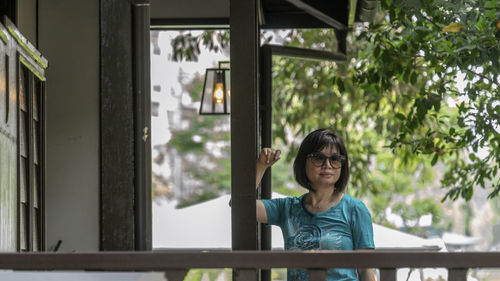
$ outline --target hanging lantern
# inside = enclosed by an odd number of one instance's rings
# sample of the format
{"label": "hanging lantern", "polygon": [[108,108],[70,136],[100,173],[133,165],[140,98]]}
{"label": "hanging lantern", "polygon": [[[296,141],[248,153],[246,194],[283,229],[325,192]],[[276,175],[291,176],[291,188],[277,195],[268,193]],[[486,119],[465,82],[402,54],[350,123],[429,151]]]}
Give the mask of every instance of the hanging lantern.
{"label": "hanging lantern", "polygon": [[219,62],[219,67],[206,69],[206,71],[203,88],[199,114],[202,115],[213,115],[230,114],[230,68],[222,68],[221,65],[228,62]]}

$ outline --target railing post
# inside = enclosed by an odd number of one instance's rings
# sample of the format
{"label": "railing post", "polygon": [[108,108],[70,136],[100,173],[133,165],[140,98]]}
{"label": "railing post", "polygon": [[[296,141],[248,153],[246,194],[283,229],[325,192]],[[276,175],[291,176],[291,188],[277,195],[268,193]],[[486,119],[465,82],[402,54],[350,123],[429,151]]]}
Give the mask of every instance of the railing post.
{"label": "railing post", "polygon": [[233,269],[233,280],[242,281],[254,281],[258,279],[257,272],[255,269]]}
{"label": "railing post", "polygon": [[186,278],[185,277],[189,270],[187,269],[181,269],[177,270],[169,270],[164,273],[166,280],[171,281],[182,281]]}
{"label": "railing post", "polygon": [[448,280],[451,281],[466,281],[467,279],[467,273],[468,269],[458,268],[449,268],[448,271]]}
{"label": "railing post", "polygon": [[309,279],[309,281],[325,281],[326,279],[326,269],[308,269]]}
{"label": "railing post", "polygon": [[379,270],[380,272],[380,280],[387,281],[396,281],[396,269],[389,269],[385,268]]}

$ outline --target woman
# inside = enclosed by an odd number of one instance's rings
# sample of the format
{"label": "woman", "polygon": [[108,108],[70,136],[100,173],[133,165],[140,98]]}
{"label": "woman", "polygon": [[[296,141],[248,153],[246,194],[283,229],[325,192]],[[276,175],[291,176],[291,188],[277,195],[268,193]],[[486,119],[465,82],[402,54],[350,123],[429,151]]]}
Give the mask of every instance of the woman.
{"label": "woman", "polygon": [[[374,249],[373,230],[370,213],[362,202],[344,193],[349,176],[349,162],[347,152],[343,142],[339,136],[327,129],[320,129],[309,134],[301,144],[293,165],[295,178],[299,184],[310,191],[298,198],[285,198],[257,201],[257,221],[279,226],[283,233],[286,250],[361,250]],[[375,281],[373,270],[332,269],[327,272],[327,281],[358,280],[358,273],[361,280]],[[263,148],[257,161],[257,187],[266,169],[279,160],[280,151],[269,148]],[[304,270],[287,270],[287,281],[307,281],[307,272]]]}

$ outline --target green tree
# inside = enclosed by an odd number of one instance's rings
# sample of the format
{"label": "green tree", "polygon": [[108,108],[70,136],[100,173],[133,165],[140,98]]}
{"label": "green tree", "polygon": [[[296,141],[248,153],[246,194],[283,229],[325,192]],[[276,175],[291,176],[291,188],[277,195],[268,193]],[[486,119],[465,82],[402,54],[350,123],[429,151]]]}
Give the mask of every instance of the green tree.
{"label": "green tree", "polygon": [[[413,91],[397,93],[409,101],[411,108],[397,107],[393,111],[397,121],[390,146],[395,152],[405,156],[411,153],[431,155],[433,164],[440,160],[446,163],[447,169],[441,184],[449,190],[445,197],[456,200],[460,196],[468,200],[472,196],[474,187],[491,188],[490,199],[500,192],[500,184],[497,172],[500,162],[500,99],[498,74],[499,70],[500,32],[497,23],[500,13],[497,1],[457,1],[423,0],[419,1],[382,1],[383,8],[388,11],[387,15],[361,33],[358,39],[374,43],[374,49],[361,52],[364,59],[356,70],[359,74],[352,78],[373,97],[376,104],[393,90],[395,82],[413,86]],[[457,80],[460,74],[465,75],[461,78],[464,87],[458,87]],[[489,153],[479,154],[481,147]],[[450,107],[448,103],[456,104]]]}
{"label": "green tree", "polygon": [[[382,147],[390,149],[396,161],[411,167],[424,160],[433,165],[440,161],[447,168],[440,184],[448,190],[443,199],[471,198],[475,187],[490,188],[490,198],[497,196],[500,191],[500,180],[497,174],[500,163],[500,107],[499,78],[500,28],[497,24],[500,14],[497,0],[444,1],[440,0],[423,0],[419,1],[383,0],[381,13],[373,23],[356,25],[348,38],[348,59],[346,63],[300,61],[287,58],[275,58],[273,62],[273,84],[274,138],[286,144],[292,156],[297,148],[297,140],[313,129],[320,127],[329,127],[340,131],[348,144],[352,165],[352,177],[351,184],[353,192],[377,194],[384,190],[382,182],[366,172],[372,166],[377,154],[384,153]],[[333,30],[292,30],[282,37],[285,45],[313,48],[337,49]],[[183,45],[174,44],[175,59],[192,58],[199,43],[210,47],[225,46],[228,42],[228,32],[208,31],[198,37],[182,35],[177,42],[191,42]],[[268,40],[275,32],[263,32],[264,40]],[[287,138],[290,131],[297,139]]]}
{"label": "green tree", "polygon": [[[200,100],[200,95],[203,84],[203,75],[197,74],[191,79],[184,81],[182,71],[179,79],[184,93],[188,94],[193,102],[188,105],[184,105],[180,107],[182,119],[190,124],[187,128],[181,127],[182,128],[171,129],[172,136],[169,142],[165,144],[168,149],[174,149],[178,151],[180,156],[183,160],[183,175],[195,179],[199,184],[190,186],[191,194],[185,198],[181,198],[178,208],[186,207],[198,203],[212,199],[229,192],[230,188],[230,158],[229,160],[230,149],[229,116],[208,116],[198,115],[194,102]],[[221,150],[217,153],[212,149],[206,149],[209,144],[217,146]]]}

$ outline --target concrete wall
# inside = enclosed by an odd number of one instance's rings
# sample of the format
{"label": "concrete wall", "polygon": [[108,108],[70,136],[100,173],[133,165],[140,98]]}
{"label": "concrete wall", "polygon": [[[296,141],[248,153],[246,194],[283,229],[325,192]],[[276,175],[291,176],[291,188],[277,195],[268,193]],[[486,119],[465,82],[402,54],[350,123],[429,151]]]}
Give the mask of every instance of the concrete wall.
{"label": "concrete wall", "polygon": [[[47,248],[54,246],[58,240],[63,240],[59,251],[99,251],[99,175],[100,171],[99,154],[99,0],[52,0],[50,1],[38,1],[38,48],[49,61],[49,67],[46,73],[47,85],[46,196]],[[169,0],[151,0],[151,18],[219,18],[228,17],[229,11],[228,0]],[[19,15],[18,24],[20,31],[36,46],[36,0],[18,0]]]}
{"label": "concrete wall", "polygon": [[17,0],[17,27],[26,38],[36,47],[36,0]]}
{"label": "concrete wall", "polygon": [[99,45],[99,0],[53,0],[49,1],[39,1],[39,50],[49,61],[49,67],[47,71],[47,146],[46,193],[47,249],[62,240],[60,251],[95,251],[99,249]]}

